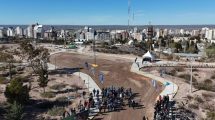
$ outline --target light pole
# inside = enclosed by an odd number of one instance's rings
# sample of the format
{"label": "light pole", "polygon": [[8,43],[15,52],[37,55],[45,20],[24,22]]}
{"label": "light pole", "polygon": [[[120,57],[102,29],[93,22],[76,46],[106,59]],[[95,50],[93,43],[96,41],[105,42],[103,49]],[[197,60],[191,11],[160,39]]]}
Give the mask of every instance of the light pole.
{"label": "light pole", "polygon": [[192,73],[193,75],[192,71],[193,73],[192,69],[193,65],[192,67],[192,62],[193,58],[190,58],[191,71],[190,80],[190,93],[192,93]]}
{"label": "light pole", "polygon": [[55,57],[54,60],[55,58],[55,70],[56,70],[56,53],[54,57]]}

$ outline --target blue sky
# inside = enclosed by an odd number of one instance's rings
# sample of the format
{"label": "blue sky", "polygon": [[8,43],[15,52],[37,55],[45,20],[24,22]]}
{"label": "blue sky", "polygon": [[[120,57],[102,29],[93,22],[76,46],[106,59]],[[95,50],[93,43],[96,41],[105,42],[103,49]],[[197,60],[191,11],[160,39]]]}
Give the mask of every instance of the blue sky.
{"label": "blue sky", "polygon": [[[76,25],[127,25],[128,17],[128,1],[126,0],[0,0],[0,24],[31,24],[37,22],[43,24]],[[138,25],[144,25],[149,23],[150,20],[152,24],[161,24],[165,25],[180,24],[215,24],[215,0],[131,0],[131,24]],[[134,14],[134,20],[133,17],[133,12]]]}

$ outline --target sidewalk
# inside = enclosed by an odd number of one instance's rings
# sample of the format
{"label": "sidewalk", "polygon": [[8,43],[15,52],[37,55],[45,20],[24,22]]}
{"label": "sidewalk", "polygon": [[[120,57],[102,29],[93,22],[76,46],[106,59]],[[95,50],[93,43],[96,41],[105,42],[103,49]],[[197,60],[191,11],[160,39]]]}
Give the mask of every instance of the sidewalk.
{"label": "sidewalk", "polygon": [[[173,99],[176,94],[178,90],[178,85],[176,85],[176,84],[161,77],[145,72],[141,71],[139,71],[139,68],[136,63],[133,63],[131,67],[131,70],[129,71],[136,73],[150,78],[157,81],[162,83],[165,87],[163,91],[159,94],[162,96],[170,95],[169,96],[171,101]],[[140,69],[142,65],[143,67],[141,59],[142,58],[138,58],[137,61],[139,63]],[[168,86],[167,84],[168,82]]]}

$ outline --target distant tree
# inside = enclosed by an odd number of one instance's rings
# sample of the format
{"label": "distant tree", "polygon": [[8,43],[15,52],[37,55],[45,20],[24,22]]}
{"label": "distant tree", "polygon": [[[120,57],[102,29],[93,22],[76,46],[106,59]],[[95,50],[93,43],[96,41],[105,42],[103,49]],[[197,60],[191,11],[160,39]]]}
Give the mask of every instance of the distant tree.
{"label": "distant tree", "polygon": [[175,43],[176,52],[178,52],[182,50],[182,46],[180,42],[176,42],[178,43]]}
{"label": "distant tree", "polygon": [[21,104],[19,104],[15,101],[10,107],[8,111],[5,116],[5,120],[23,120],[24,116],[24,113],[23,108]]}
{"label": "distant tree", "polygon": [[24,104],[28,102],[29,98],[29,87],[27,85],[23,85],[23,82],[21,77],[17,77],[11,80],[9,85],[6,86],[6,89],[4,95],[5,93],[5,97],[6,97],[8,102],[10,103],[14,103],[15,101],[20,104]]}

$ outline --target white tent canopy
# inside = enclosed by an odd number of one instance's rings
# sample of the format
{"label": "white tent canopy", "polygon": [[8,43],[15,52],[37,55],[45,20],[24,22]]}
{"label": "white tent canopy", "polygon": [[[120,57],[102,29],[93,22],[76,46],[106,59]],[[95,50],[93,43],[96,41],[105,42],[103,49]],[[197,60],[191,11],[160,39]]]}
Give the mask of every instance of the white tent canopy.
{"label": "white tent canopy", "polygon": [[151,59],[152,62],[154,60],[154,56],[148,51],[147,53],[142,56],[144,60],[146,58],[147,59]]}

